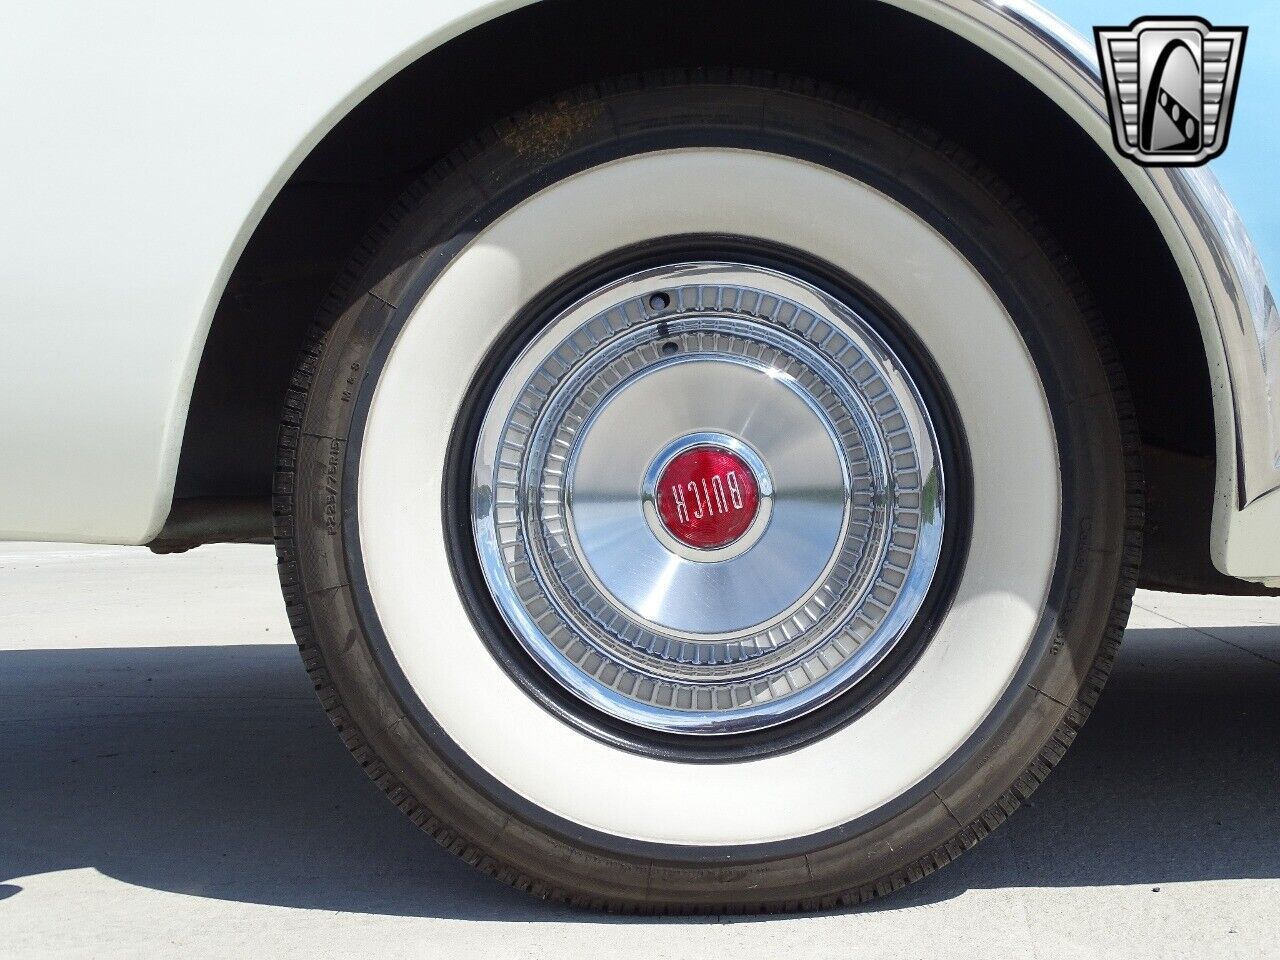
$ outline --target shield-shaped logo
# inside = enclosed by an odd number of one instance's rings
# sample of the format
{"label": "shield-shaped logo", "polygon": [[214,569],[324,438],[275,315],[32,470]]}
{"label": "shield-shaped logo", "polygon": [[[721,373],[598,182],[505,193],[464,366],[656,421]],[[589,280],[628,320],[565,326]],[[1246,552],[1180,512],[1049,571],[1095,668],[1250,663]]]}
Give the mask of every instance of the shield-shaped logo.
{"label": "shield-shaped logo", "polygon": [[1144,165],[1199,165],[1223,152],[1226,146],[1247,27],[1214,27],[1199,18],[1146,17],[1134,21],[1129,27],[1096,27],[1094,32],[1103,73],[1116,147],[1121,153]]}

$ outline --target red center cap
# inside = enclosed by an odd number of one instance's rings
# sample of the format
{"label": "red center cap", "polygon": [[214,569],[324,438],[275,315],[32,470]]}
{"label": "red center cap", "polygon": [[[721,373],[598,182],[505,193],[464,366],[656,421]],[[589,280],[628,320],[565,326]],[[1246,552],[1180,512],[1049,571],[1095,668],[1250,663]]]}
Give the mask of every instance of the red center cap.
{"label": "red center cap", "polygon": [[673,458],[662,471],[657,485],[656,498],[657,510],[666,529],[683,544],[700,549],[716,549],[732,543],[747,531],[756,515],[758,506],[758,488],[755,476],[744,460],[730,450],[716,446],[701,446],[684,451]]}

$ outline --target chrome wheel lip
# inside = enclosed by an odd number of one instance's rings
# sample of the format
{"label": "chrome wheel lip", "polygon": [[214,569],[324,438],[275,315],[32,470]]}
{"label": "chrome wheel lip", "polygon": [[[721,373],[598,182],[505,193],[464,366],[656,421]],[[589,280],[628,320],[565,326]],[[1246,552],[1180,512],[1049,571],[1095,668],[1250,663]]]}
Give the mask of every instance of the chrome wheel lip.
{"label": "chrome wheel lip", "polygon": [[[777,270],[738,263],[702,261],[646,270],[611,283],[558,314],[526,347],[496,389],[482,427],[473,465],[473,531],[484,577],[507,624],[538,665],[565,688],[606,714],[651,730],[712,735],[725,735],[771,727],[808,713],[845,692],[877,666],[910,625],[930,586],[939,561],[943,529],[944,481],[937,435],[921,396],[904,367],[872,326],[848,305],[803,281]],[[918,549],[927,562],[913,565],[904,578],[896,599],[877,626],[872,637],[844,665],[802,688],[804,697],[786,697],[742,708],[674,710],[640,702],[597,684],[565,662],[564,651],[552,643],[523,604],[502,564],[503,552],[510,547],[494,524],[502,500],[482,481],[501,466],[493,412],[507,409],[518,397],[531,370],[555,350],[560,339],[607,296],[614,302],[632,303],[640,293],[659,288],[683,288],[715,283],[757,284],[765,291],[781,285],[791,303],[823,320],[850,325],[896,396],[910,399],[900,410],[911,434],[925,441],[917,451],[920,461]],[[678,323],[682,304],[669,307],[629,318],[637,326]],[[717,315],[717,308],[700,303],[690,309],[695,318]],[[867,599],[877,582],[862,584],[857,602]],[[768,527],[768,516],[757,534],[758,517],[750,530],[758,538]],[[769,505],[772,514],[773,495],[771,479]],[[758,476],[769,478],[767,466]],[[732,550],[744,537],[724,548]]]}
{"label": "chrome wheel lip", "polygon": [[[743,554],[757,543],[768,527],[773,508],[774,488],[766,463],[751,446],[739,438],[719,431],[704,431],[687,434],[674,440],[655,457],[643,476],[640,493],[643,512],[651,532],[673,554],[695,562],[719,562]],[[667,466],[682,453],[704,447],[727,449],[744,461],[753,474],[757,489],[758,503],[756,514],[745,531],[731,542],[716,548],[700,548],[684,543],[669,531],[658,510],[657,493],[660,479]]]}

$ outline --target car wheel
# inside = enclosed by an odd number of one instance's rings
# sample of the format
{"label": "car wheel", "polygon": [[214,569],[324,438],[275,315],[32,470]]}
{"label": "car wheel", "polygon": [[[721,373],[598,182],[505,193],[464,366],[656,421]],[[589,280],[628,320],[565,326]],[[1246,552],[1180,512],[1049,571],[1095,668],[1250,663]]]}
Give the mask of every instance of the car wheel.
{"label": "car wheel", "polygon": [[605,82],[540,105],[464,144],[410,190],[369,237],[331,296],[302,357],[286,407],[275,501],[281,579],[298,643],[325,708],[366,771],[419,826],[471,863],[536,895],[613,909],[674,912],[797,909],[860,901],[930,873],[976,843],[1025,799],[1062,755],[1097,697],[1124,629],[1138,559],[1141,506],[1133,423],[1115,360],[1075,276],[1006,190],[947,142],[831,88],[773,75],[680,73]]}

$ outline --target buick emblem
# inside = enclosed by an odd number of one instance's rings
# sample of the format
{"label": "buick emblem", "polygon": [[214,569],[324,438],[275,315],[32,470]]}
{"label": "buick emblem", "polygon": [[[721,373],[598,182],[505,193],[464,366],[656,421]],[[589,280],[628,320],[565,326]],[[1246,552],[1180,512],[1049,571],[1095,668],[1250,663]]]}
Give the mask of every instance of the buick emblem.
{"label": "buick emblem", "polygon": [[683,451],[670,460],[659,476],[656,493],[658,514],[669,533],[682,543],[696,549],[718,549],[734,542],[748,530],[757,513],[759,496],[755,475],[742,458],[730,450],[715,446],[702,446]]}
{"label": "buick emblem", "polygon": [[654,454],[644,474],[639,492],[640,509],[651,532],[666,549],[681,558],[700,563],[716,563],[730,560],[751,550],[768,528],[772,517],[775,493],[770,471],[758,452],[737,437],[710,430],[674,438]]}

